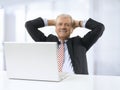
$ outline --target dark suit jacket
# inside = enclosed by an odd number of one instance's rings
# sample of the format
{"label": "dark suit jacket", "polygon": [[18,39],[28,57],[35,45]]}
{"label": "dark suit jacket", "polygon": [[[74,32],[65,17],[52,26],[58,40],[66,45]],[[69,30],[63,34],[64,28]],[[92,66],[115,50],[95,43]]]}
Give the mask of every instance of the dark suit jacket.
{"label": "dark suit jacket", "polygon": [[[69,55],[70,53],[71,60],[73,67],[75,73],[78,74],[88,74],[87,61],[86,57],[86,53],[89,49],[98,39],[102,34],[104,30],[104,26],[103,24],[96,21],[90,18],[87,22],[85,26],[87,28],[91,30],[82,38],[80,36],[72,37],[74,38],[69,38],[67,42],[68,49]],[[50,42],[48,41],[53,42],[58,42],[58,38],[54,35],[50,34],[50,35],[46,37],[40,30],[37,29],[45,26],[42,18],[40,16],[39,18],[29,21],[26,22],[25,27],[26,27],[28,32],[35,41],[40,42],[47,42],[45,41]]]}

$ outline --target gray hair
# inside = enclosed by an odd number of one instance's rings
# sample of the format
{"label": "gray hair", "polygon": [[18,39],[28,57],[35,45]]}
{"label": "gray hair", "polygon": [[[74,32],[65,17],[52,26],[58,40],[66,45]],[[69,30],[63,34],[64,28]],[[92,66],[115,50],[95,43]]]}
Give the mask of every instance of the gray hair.
{"label": "gray hair", "polygon": [[61,14],[56,17],[56,22],[59,17],[70,18],[71,19],[71,23],[73,23],[73,21],[72,17],[68,14]]}

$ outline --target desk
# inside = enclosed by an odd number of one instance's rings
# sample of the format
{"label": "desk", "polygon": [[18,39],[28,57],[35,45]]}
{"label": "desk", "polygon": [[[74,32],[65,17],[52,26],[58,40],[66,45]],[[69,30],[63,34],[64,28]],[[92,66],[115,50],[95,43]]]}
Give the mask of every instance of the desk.
{"label": "desk", "polygon": [[83,75],[73,75],[73,74],[68,76],[68,77],[60,82],[52,82],[38,81],[34,81],[20,80],[16,80],[8,79],[5,71],[1,71],[3,72],[0,72],[0,90],[120,90],[120,77],[118,76],[99,76]]}

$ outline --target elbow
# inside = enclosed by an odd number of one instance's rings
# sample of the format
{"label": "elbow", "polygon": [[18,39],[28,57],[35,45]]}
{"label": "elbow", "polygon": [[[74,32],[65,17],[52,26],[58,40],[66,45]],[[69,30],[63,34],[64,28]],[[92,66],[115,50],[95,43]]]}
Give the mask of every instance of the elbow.
{"label": "elbow", "polygon": [[25,26],[27,29],[32,26],[31,21],[27,21],[25,24]]}
{"label": "elbow", "polygon": [[105,29],[104,23],[103,25],[102,23],[97,27],[99,27],[98,31],[99,29],[99,35],[100,37],[103,33]]}
{"label": "elbow", "polygon": [[100,29],[103,33],[105,29],[105,28],[104,24],[102,24],[100,25]]}

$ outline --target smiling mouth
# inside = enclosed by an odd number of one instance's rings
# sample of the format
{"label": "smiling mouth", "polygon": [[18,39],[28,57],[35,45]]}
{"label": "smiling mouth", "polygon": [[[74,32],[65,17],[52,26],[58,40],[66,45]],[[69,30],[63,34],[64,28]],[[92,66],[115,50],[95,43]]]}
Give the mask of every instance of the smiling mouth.
{"label": "smiling mouth", "polygon": [[66,30],[60,30],[61,33],[66,33],[68,31]]}

